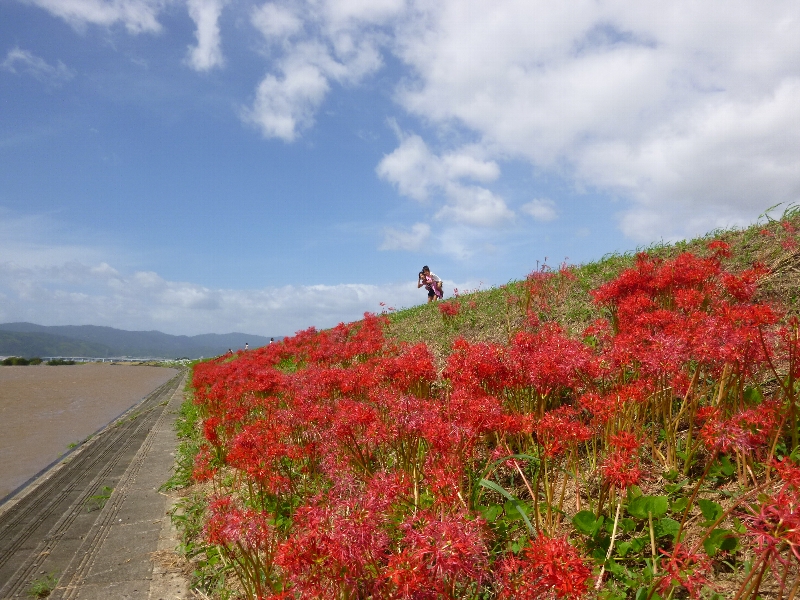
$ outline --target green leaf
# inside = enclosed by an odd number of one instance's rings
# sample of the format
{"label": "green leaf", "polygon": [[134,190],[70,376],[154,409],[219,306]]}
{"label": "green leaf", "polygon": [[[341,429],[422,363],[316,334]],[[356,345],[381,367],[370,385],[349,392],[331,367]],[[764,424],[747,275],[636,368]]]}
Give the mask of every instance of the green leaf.
{"label": "green leaf", "polygon": [[734,530],[738,533],[742,534],[746,533],[747,529],[745,525],[743,523],[740,518],[734,518]]}
{"label": "green leaf", "polygon": [[682,497],[676,500],[671,504],[670,509],[673,513],[679,513],[683,512],[688,504],[688,498]]}
{"label": "green leaf", "polygon": [[617,550],[617,554],[621,557],[626,557],[632,546],[632,542],[621,542],[616,545]]}
{"label": "green leaf", "polygon": [[629,514],[636,518],[647,519],[650,514],[655,518],[663,516],[667,513],[669,504],[667,496],[639,496],[630,501],[627,508]]}
{"label": "green leaf", "polygon": [[605,563],[606,569],[608,572],[616,576],[621,577],[626,575],[627,571],[624,567],[612,559]]}
{"label": "green leaf", "polygon": [[496,504],[494,504],[489,506],[481,508],[481,512],[485,520],[490,523],[495,521],[499,515],[501,515],[503,511],[503,506]]}
{"label": "green leaf", "polygon": [[627,494],[627,499],[629,503],[635,498],[639,497],[643,495],[643,493],[640,487],[635,485],[633,485],[628,487]]}
{"label": "green leaf", "polygon": [[650,542],[649,535],[644,535],[636,538],[634,538],[630,541],[631,547],[631,552],[638,553],[642,551]]}
{"label": "green leaf", "polygon": [[704,517],[708,522],[712,522],[718,519],[723,513],[723,509],[721,505],[712,501],[704,499],[699,499],[698,504]]}
{"label": "green leaf", "polygon": [[724,476],[729,477],[734,474],[735,470],[735,466],[731,462],[728,456],[724,455],[720,457],[718,462],[720,466],[720,471]]}
{"label": "green leaf", "polygon": [[710,557],[714,557],[720,550],[732,552],[738,549],[739,545],[739,538],[729,529],[718,528],[712,531],[710,535],[704,540],[703,545],[707,553]]}
{"label": "green leaf", "polygon": [[521,516],[524,521],[529,533],[531,537],[535,535],[534,529],[520,501],[506,490],[494,482],[485,479],[481,479],[479,484],[484,487],[499,493],[511,502],[513,506]]}
{"label": "green leaf", "polygon": [[[506,515],[504,519],[511,521],[521,519],[521,514],[529,515],[531,510],[527,504],[521,503],[515,504],[515,501],[508,501],[503,504],[503,509]],[[519,506],[523,512],[519,512],[517,508]]]}
{"label": "green leaf", "polygon": [[759,387],[749,387],[744,390],[743,396],[745,401],[751,404],[759,404],[763,402],[763,395]]}
{"label": "green leaf", "polygon": [[690,482],[685,479],[673,484],[667,484],[664,486],[665,490],[670,494],[675,494],[686,486]]}
{"label": "green leaf", "polygon": [[628,533],[634,530],[636,526],[635,521],[629,518],[625,517],[625,518],[620,519],[618,526],[620,531],[624,533]]}
{"label": "green leaf", "polygon": [[603,523],[604,517],[602,516],[596,518],[593,512],[585,510],[579,512],[573,517],[572,522],[576,529],[580,532],[586,535],[593,536],[599,531]]}
{"label": "green leaf", "polygon": [[671,537],[674,539],[680,528],[680,523],[677,521],[667,517],[657,520],[654,524],[654,532],[657,538],[666,537]]}

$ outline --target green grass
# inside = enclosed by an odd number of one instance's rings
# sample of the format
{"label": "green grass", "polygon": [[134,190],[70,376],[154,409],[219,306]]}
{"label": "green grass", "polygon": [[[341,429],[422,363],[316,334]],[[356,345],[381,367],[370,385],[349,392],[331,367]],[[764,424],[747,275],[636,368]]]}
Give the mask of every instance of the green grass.
{"label": "green grass", "polygon": [[58,582],[58,579],[55,573],[48,573],[34,580],[30,585],[27,591],[27,595],[33,598],[47,598],[55,588]]}
{"label": "green grass", "polygon": [[[759,300],[784,306],[790,314],[800,314],[800,252],[782,247],[782,243],[791,237],[781,224],[785,221],[800,230],[800,207],[789,206],[778,221],[764,216],[751,227],[718,230],[694,239],[672,243],[658,242],[628,253],[609,254],[594,262],[569,266],[575,280],[559,282],[558,300],[545,310],[536,311],[540,320],[557,321],[571,335],[578,336],[589,323],[603,315],[593,303],[589,292],[617,276],[621,271],[634,265],[637,253],[645,252],[654,257],[668,259],[687,251],[706,257],[711,254],[706,245],[715,240],[722,240],[731,245],[732,258],[722,260],[724,268],[737,272],[751,268],[757,261],[771,269],[759,286]],[[472,343],[485,342],[505,343],[522,324],[525,317],[524,280],[509,281],[506,285],[472,292],[444,300],[460,302],[462,313],[454,319],[443,318],[437,303],[425,304],[392,312],[389,316],[390,325],[388,335],[399,341],[411,343],[425,342],[429,345],[441,369],[454,339],[460,336]],[[475,303],[475,309],[467,308],[470,301]]]}

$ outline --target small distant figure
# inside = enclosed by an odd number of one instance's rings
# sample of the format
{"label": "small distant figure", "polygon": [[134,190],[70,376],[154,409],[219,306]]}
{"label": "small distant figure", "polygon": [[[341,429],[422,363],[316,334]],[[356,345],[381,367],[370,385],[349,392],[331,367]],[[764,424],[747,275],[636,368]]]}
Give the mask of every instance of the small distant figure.
{"label": "small distant figure", "polygon": [[431,272],[428,266],[426,265],[419,274],[418,281],[418,289],[424,286],[428,292],[428,303],[443,298],[443,293],[442,280],[438,276]]}
{"label": "small distant figure", "polygon": [[245,352],[246,351],[249,349],[249,345],[246,341],[244,348]]}
{"label": "small distant figure", "polygon": [[227,352],[228,355],[232,355],[233,353],[232,349],[230,347],[229,350]]}
{"label": "small distant figure", "polygon": [[270,340],[269,344],[272,344],[274,342],[274,338],[271,337]]}

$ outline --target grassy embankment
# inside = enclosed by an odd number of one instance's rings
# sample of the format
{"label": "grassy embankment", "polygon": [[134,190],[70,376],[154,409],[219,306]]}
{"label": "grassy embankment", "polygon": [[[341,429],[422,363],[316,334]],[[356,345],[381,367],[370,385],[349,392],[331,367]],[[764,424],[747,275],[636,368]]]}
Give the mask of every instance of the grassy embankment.
{"label": "grassy embankment", "polygon": [[[741,272],[759,261],[768,267],[769,273],[759,284],[758,301],[776,303],[787,308],[792,315],[800,311],[800,256],[795,248],[788,250],[781,246],[793,237],[781,227],[780,223],[787,220],[800,227],[800,211],[787,211],[783,219],[754,225],[744,229],[718,230],[696,239],[669,244],[656,244],[624,254],[611,254],[595,262],[581,265],[570,265],[570,271],[576,279],[556,278],[545,292],[547,299],[547,308],[531,304],[524,280],[512,281],[508,285],[481,291],[464,291],[457,300],[460,305],[459,316],[452,319],[443,318],[437,304],[423,304],[390,314],[391,326],[387,335],[411,343],[424,342],[430,346],[441,366],[449,353],[453,340],[460,336],[471,342],[507,343],[510,337],[522,327],[527,308],[533,308],[542,319],[559,322],[572,336],[579,335],[592,320],[605,316],[603,310],[592,302],[590,291],[613,279],[625,269],[632,267],[637,253],[644,252],[656,258],[670,259],[685,251],[704,256],[709,256],[708,243],[714,240],[721,240],[731,245],[731,257],[721,259],[723,267],[734,272]],[[558,264],[539,268],[543,272],[558,270]],[[470,308],[469,301],[475,302],[475,308]]]}
{"label": "grassy embankment", "polygon": [[[560,565],[544,563],[542,542],[563,539],[579,554],[571,557],[574,573],[592,571],[580,593],[607,599],[626,598],[794,598],[800,588],[796,559],[800,534],[769,521],[771,513],[800,521],[796,484],[786,462],[778,479],[770,461],[793,455],[797,445],[797,392],[792,378],[785,380],[787,356],[775,352],[752,374],[747,366],[693,357],[672,373],[645,365],[640,356],[614,370],[602,365],[581,383],[569,383],[553,396],[507,385],[491,392],[491,381],[482,379],[483,389],[503,399],[504,410],[523,419],[534,415],[531,431],[485,433],[462,479],[470,479],[458,495],[466,523],[478,516],[486,522],[477,552],[484,570],[476,575],[468,566],[454,567],[446,582],[430,579],[456,598],[524,597],[516,584],[523,580],[526,597],[570,597],[566,580],[546,574]],[[559,324],[566,336],[605,357],[598,336],[585,328],[599,319],[614,330],[609,347],[622,339],[618,304],[594,303],[591,293],[637,265],[635,252],[561,270],[540,269],[526,279],[494,289],[464,293],[441,304],[423,305],[389,314],[385,336],[396,341],[428,344],[438,374],[429,392],[419,393],[422,401],[446,401],[459,383],[444,371],[456,339],[466,340],[465,348],[488,347],[498,356],[513,346],[516,333],[543,329],[542,324]],[[264,550],[209,544],[202,538],[209,494],[220,494],[266,515],[277,545],[293,538],[294,509],[312,496],[297,491],[291,498],[240,489],[249,479],[222,457],[236,433],[218,447],[216,467],[206,484],[191,483],[194,460],[203,445],[202,422],[211,418],[207,407],[185,403],[179,427],[183,442],[173,487],[184,487],[185,499],[176,517],[184,532],[184,551],[193,561],[197,586],[221,597],[248,596],[287,585],[296,592],[309,582],[308,564],[289,574],[291,558],[265,565]],[[709,298],[692,309],[703,319],[717,300],[724,309],[774,305],[783,324],[798,313],[798,216],[796,212],[743,230],[718,231],[693,241],[647,247],[648,256],[668,262],[685,252],[718,259],[722,273],[714,285],[761,262],[765,267],[754,297],[738,303]],[[450,508],[421,472],[423,463],[414,458],[408,472],[414,481],[413,498],[394,507],[395,517],[408,523],[405,538],[395,526],[384,526],[391,540],[383,551],[411,558],[410,529],[427,530],[416,514],[459,513],[458,500]],[[582,399],[594,393],[605,398],[616,395],[620,403],[611,422],[557,452],[548,442],[543,413],[562,420],[564,428],[583,426],[597,417]],[[357,584],[332,577],[344,597],[370,597],[363,586],[367,579],[389,597],[404,597],[396,581],[412,574],[387,558],[387,574],[361,573]],[[674,295],[666,288],[638,317],[663,318],[658,309],[678,313],[691,303],[684,288]],[[376,471],[397,469],[402,459],[392,444],[377,449],[358,476],[368,481]],[[735,429],[740,436],[749,431],[752,448],[732,447],[722,438]],[[703,433],[693,417],[701,412],[721,429]],[[634,402],[621,396],[637,384],[645,395]],[[287,373],[301,372],[304,358],[280,367]],[[422,436],[418,448],[432,456],[435,442]],[[518,461],[493,463],[505,447]],[[537,409],[526,412],[518,403],[536,396]],[[707,247],[713,239],[730,247],[723,252]],[[314,478],[315,491],[328,495],[331,490]],[[736,420],[756,419],[745,428],[736,429]],[[672,393],[672,376],[682,395]],[[756,337],[742,345],[757,348]],[[628,443],[627,458],[618,446]],[[636,464],[623,463],[636,455]]]}

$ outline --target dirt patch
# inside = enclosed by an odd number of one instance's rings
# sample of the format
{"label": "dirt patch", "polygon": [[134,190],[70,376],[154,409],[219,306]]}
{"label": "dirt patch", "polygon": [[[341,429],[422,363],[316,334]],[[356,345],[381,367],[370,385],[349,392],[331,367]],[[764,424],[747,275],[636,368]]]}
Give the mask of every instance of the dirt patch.
{"label": "dirt patch", "polygon": [[175,369],[151,367],[88,364],[71,366],[0,366],[0,421],[3,425],[3,434],[0,438],[0,500],[31,477],[68,451],[71,445],[78,444],[142,399],[177,373]]}

